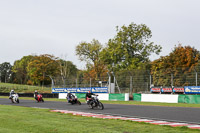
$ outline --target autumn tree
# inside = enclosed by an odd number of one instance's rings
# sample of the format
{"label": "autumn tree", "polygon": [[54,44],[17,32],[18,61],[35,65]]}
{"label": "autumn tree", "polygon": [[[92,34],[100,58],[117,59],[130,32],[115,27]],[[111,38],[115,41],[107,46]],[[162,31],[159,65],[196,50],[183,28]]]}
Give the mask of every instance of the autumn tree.
{"label": "autumn tree", "polygon": [[122,28],[117,27],[117,35],[113,38],[108,41],[107,46],[103,49],[102,54],[102,58],[106,64],[107,64],[110,69],[116,68],[118,70],[122,70],[133,69],[137,68],[143,64],[144,63],[149,61],[149,56],[153,53],[159,54],[161,50],[161,46],[159,45],[154,45],[154,43],[149,40],[152,36],[151,30],[145,25],[143,24],[138,25],[134,23],[129,24],[131,25],[125,26],[125,25],[121,27]]}
{"label": "autumn tree", "polygon": [[44,81],[50,81],[49,76],[54,76],[58,75],[59,71],[59,65],[58,60],[55,56],[46,54],[38,56],[36,56],[34,57],[33,61],[32,61],[29,63],[27,68],[28,72],[29,75],[35,84],[40,84],[44,85]]}
{"label": "autumn tree", "polygon": [[188,81],[187,78],[191,76],[193,77],[195,76],[190,74],[199,68],[195,66],[198,66],[200,57],[200,52],[196,49],[190,46],[185,46],[177,45],[179,46],[175,46],[174,49],[168,56],[162,57],[159,59],[152,62],[151,74],[153,75],[154,83],[154,84],[161,85],[171,85],[171,76],[173,76],[174,81],[174,85],[179,86],[189,85],[189,84],[193,82],[191,77]]}
{"label": "autumn tree", "polygon": [[[87,64],[87,69],[84,73],[84,79],[87,79],[85,80],[90,81],[90,78],[92,82],[95,82],[96,80],[96,75],[98,75],[94,66],[95,65],[89,64]],[[105,77],[107,77],[107,74],[108,70],[106,65],[102,63],[99,63],[97,67],[99,68],[97,69],[101,71],[98,72],[100,73],[99,80],[101,81],[105,81]],[[106,79],[107,81],[107,78]]]}

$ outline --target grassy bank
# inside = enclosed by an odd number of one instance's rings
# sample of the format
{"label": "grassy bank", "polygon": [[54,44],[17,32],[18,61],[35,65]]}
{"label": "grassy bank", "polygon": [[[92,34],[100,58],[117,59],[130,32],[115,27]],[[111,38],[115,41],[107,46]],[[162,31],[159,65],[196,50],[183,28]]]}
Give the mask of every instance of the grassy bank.
{"label": "grassy bank", "polygon": [[37,90],[42,93],[51,93],[52,89],[51,91],[51,87],[43,87],[39,86],[25,85],[16,84],[4,83],[0,83],[0,92],[2,92],[7,93],[11,91],[9,90],[13,90],[12,89],[16,91],[14,92],[23,93],[32,93],[36,90]]}
{"label": "grassy bank", "polygon": [[22,107],[12,106],[0,105],[0,133],[10,133],[14,132],[25,133],[29,132],[58,133],[64,132],[67,133],[84,133],[88,132],[103,133],[141,133],[146,132],[161,133],[159,132],[165,133],[169,133],[173,132],[180,133],[196,133],[200,130],[189,129],[186,127],[174,127],[154,125],[143,123],[129,121],[117,120],[108,120],[104,119],[92,118],[78,116],[74,116],[69,114],[55,113],[51,112],[47,109],[41,109]]}

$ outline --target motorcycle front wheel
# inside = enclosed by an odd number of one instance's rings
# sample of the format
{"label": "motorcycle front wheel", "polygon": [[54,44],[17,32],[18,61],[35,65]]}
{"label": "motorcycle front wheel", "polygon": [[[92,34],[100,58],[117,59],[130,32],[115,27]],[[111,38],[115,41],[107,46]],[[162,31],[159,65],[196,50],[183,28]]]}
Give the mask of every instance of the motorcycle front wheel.
{"label": "motorcycle front wheel", "polygon": [[13,99],[11,99],[11,102],[14,103]]}
{"label": "motorcycle front wheel", "polygon": [[93,106],[89,104],[89,108],[93,109]]}
{"label": "motorcycle front wheel", "polygon": [[78,99],[77,101],[77,104],[80,105],[81,105],[81,103]]}

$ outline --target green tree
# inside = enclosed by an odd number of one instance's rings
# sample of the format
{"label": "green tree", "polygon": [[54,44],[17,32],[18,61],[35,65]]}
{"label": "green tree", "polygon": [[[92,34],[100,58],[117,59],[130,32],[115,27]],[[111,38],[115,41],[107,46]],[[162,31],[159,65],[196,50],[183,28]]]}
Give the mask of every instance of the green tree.
{"label": "green tree", "polygon": [[14,82],[22,84],[27,84],[28,80],[30,80],[30,78],[27,71],[28,64],[33,60],[34,56],[30,55],[22,57],[20,60],[15,61],[13,66],[12,71],[15,73],[15,77],[16,81]]}
{"label": "green tree", "polygon": [[142,24],[139,25],[132,23],[130,25],[126,26],[125,25],[120,28],[117,27],[117,34],[114,38],[109,40],[107,46],[103,49],[102,54],[102,58],[106,64],[107,64],[110,69],[114,67],[115,68],[119,70],[120,69],[125,70],[138,68],[139,67],[144,63],[149,61],[149,56],[153,53],[159,54],[161,50],[161,46],[159,45],[154,45],[154,43],[148,40],[152,37],[152,35],[151,31],[146,25]]}
{"label": "green tree", "polygon": [[102,66],[102,62],[103,63],[100,58],[100,53],[102,49],[102,47],[101,43],[97,40],[93,39],[90,43],[85,42],[81,42],[80,44],[76,46],[76,54],[79,58],[81,61],[85,61],[88,64],[92,64],[94,66],[94,70],[96,73],[96,80],[100,80],[99,79],[101,75],[102,70],[103,71],[102,69],[105,69],[105,67],[99,67],[100,65]]}
{"label": "green tree", "polygon": [[7,83],[10,78],[12,74],[12,70],[11,72],[12,68],[12,66],[9,62],[5,62],[1,64],[0,65],[0,79],[1,77],[0,81],[3,82]]}

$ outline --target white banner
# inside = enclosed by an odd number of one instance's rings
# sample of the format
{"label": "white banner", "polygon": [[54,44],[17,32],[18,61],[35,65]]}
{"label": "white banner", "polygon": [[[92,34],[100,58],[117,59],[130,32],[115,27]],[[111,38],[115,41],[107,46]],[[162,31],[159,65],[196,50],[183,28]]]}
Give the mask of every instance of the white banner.
{"label": "white banner", "polygon": [[178,95],[164,94],[142,94],[141,97],[141,101],[144,102],[157,102],[172,103],[178,103]]}

